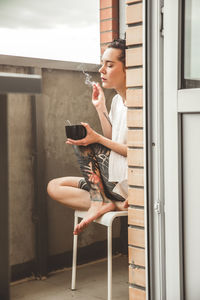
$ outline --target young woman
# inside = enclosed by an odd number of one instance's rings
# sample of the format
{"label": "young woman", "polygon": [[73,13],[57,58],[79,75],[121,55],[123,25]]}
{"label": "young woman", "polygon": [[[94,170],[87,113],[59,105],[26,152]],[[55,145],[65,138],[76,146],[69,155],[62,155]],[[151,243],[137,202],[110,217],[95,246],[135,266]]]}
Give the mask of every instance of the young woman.
{"label": "young woman", "polygon": [[74,209],[88,210],[86,217],[78,224],[74,230],[74,234],[78,234],[91,222],[106,212],[114,210],[122,210],[127,209],[127,192],[128,188],[127,183],[127,154],[126,135],[127,131],[126,118],[127,111],[126,104],[126,85],[125,62],[125,41],[120,39],[109,44],[102,57],[102,65],[99,71],[101,75],[102,87],[110,89],[115,89],[117,93],[114,97],[112,101],[110,113],[108,115],[104,93],[99,83],[93,85],[92,103],[95,107],[99,117],[102,128],[103,136],[96,132],[86,123],[80,123],[88,130],[85,139],[77,140],[68,139],[66,143],[73,145],[78,159],[83,176],[83,178],[77,177],[66,177],[54,179],[48,183],[47,191],[50,197]]}

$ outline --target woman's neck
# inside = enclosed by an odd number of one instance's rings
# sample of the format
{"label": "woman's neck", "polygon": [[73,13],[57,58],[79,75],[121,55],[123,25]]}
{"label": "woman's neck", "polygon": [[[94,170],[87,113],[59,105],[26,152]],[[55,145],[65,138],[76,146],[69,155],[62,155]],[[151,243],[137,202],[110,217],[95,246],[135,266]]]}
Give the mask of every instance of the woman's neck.
{"label": "woman's neck", "polygon": [[116,90],[118,94],[122,97],[123,101],[124,104],[126,101],[126,87],[124,87],[124,88]]}

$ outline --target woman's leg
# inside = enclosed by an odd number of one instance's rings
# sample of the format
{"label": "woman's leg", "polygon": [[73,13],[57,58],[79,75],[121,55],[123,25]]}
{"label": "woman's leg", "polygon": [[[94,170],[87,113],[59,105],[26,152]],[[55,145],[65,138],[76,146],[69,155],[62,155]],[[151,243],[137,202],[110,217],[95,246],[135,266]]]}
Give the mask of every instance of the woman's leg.
{"label": "woman's leg", "polygon": [[[82,173],[89,187],[90,198],[91,200],[91,205],[86,216],[76,227],[73,234],[78,234],[91,222],[99,217],[103,214],[109,211],[115,210],[115,204],[109,199],[105,193],[105,186],[103,181],[104,173],[102,169],[101,170],[98,162],[96,158],[96,154],[93,149],[94,145],[74,147],[75,152],[77,156]],[[109,149],[105,150],[105,148],[102,154],[103,161],[107,160],[110,153]]]}
{"label": "woman's leg", "polygon": [[82,178],[80,177],[61,177],[63,178],[58,178],[54,179],[49,182],[47,187],[47,191],[50,197],[55,200],[73,209],[86,210],[90,209],[90,196],[89,192],[83,189],[79,188],[79,182],[80,182]]}
{"label": "woman's leg", "polygon": [[115,204],[115,210],[120,211],[122,211],[127,210],[128,206],[128,200],[126,200],[121,196],[112,191],[117,183],[109,182],[108,178],[109,178],[108,170],[110,150],[111,152],[111,150],[104,146],[96,143],[91,145],[97,161],[99,166],[100,171],[102,178],[103,183],[105,192],[107,198],[111,199]]}
{"label": "woman's leg", "polygon": [[116,186],[117,182],[110,182],[109,179],[109,174],[108,170],[109,162],[109,158],[111,150],[108,148],[100,144],[96,143],[91,145],[93,151],[95,155],[99,168],[103,184],[106,197],[116,202],[124,202],[125,199],[121,196],[113,191],[114,187]]}
{"label": "woman's leg", "polygon": [[[74,233],[77,234],[83,230],[88,224],[106,212],[114,210],[124,210],[123,205],[123,198],[115,193],[108,193],[110,189],[111,192],[115,184],[108,182],[108,158],[111,151],[107,148],[98,144],[93,144],[93,149],[90,147],[75,147],[75,152],[78,158],[81,169],[87,183],[88,189],[90,193],[80,187],[80,181],[82,181],[82,177],[67,177],[57,178],[50,181],[47,188],[48,193],[51,198],[73,209],[88,210],[88,214],[77,227]],[[118,201],[114,201],[118,195]],[[105,195],[105,190],[107,191]],[[113,200],[112,202],[109,198]]]}

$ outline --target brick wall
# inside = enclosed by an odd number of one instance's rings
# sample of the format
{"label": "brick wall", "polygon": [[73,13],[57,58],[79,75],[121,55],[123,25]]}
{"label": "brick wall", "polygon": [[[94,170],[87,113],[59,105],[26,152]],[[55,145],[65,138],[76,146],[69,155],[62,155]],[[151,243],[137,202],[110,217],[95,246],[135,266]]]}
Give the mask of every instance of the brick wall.
{"label": "brick wall", "polygon": [[100,34],[101,52],[102,54],[106,46],[106,45],[114,39],[119,37],[119,0],[100,0]]}
{"label": "brick wall", "polygon": [[127,117],[128,135],[128,172],[129,194],[128,198],[129,204],[128,222],[129,224],[128,232],[129,254],[129,300],[144,300],[146,296],[145,288],[146,284],[145,279],[145,242],[144,219],[144,166],[143,135],[143,27],[142,23],[143,15],[143,4],[141,0],[100,0],[100,11],[101,51],[103,52],[107,44],[119,36],[119,1],[123,1],[126,6],[126,22],[127,26],[126,33],[126,41],[128,48],[126,51],[126,62],[127,72],[126,76],[127,88],[127,99],[128,113]]}
{"label": "brick wall", "polygon": [[129,194],[128,198],[129,204],[128,222],[129,226],[128,230],[129,256],[129,300],[144,300],[146,296],[145,288],[146,284],[145,265],[145,243],[144,220],[144,166],[143,135],[143,27],[142,23],[143,13],[143,6],[142,1],[134,0],[126,0],[126,21],[127,27],[126,34],[126,38],[128,49],[126,50],[127,84],[127,99],[128,113],[127,117],[128,135],[128,172]]}

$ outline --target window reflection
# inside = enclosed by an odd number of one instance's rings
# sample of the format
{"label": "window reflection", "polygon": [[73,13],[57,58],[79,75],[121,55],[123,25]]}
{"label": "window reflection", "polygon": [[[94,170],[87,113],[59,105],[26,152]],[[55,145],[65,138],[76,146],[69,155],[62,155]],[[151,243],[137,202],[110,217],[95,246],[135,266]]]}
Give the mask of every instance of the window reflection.
{"label": "window reflection", "polygon": [[189,88],[200,87],[200,57],[199,53],[200,49],[200,17],[199,19],[200,13],[200,0],[185,0],[184,15],[184,73],[184,77],[183,88]]}

